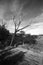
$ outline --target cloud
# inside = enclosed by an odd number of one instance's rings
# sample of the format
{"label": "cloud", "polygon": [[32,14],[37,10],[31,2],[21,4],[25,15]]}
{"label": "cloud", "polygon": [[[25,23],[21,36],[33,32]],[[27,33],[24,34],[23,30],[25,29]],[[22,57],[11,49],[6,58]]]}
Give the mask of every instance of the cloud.
{"label": "cloud", "polygon": [[21,12],[19,11],[20,7],[18,1],[19,0],[0,0],[0,15],[1,13],[0,17],[2,17],[2,19],[10,20],[12,17],[13,16],[18,14],[18,11]]}
{"label": "cloud", "polygon": [[[3,15],[4,19],[9,19],[7,20],[12,19],[10,18],[14,15],[18,15],[19,12],[19,15],[22,11],[23,15],[25,15],[25,19],[26,18],[30,17],[28,18],[35,16],[37,16],[40,12],[41,14],[41,9],[43,6],[43,0],[0,0],[0,5],[2,5],[3,6],[5,11]],[[2,7],[1,6],[1,8],[2,8]],[[33,13],[33,14],[32,15],[32,13]]]}
{"label": "cloud", "polygon": [[32,24],[30,25],[31,26],[23,30],[27,33],[34,34],[36,35],[41,34],[43,34],[43,13],[40,14],[40,15],[36,17],[29,20],[30,21],[32,21]]}
{"label": "cloud", "polygon": [[24,30],[25,32],[30,34],[35,35],[43,34],[43,22],[39,23],[38,23],[31,25],[31,27]]}
{"label": "cloud", "polygon": [[[43,22],[43,11],[42,11],[43,10],[43,0],[0,0],[0,19],[5,19],[6,20],[6,22],[10,22],[10,23],[8,23],[9,26],[6,27],[11,27],[12,26],[13,27],[13,24],[12,25],[10,25],[12,23],[9,20],[12,19],[12,16],[14,16],[15,15],[18,20],[19,16],[21,15],[22,12],[24,17],[25,16],[23,19],[24,19],[24,21],[23,20],[24,24],[21,25],[21,27],[24,26],[30,23],[29,22],[31,22],[32,19],[32,26],[35,23],[35,24],[39,22]],[[33,27],[30,27],[30,28],[34,28],[37,27],[35,25]],[[11,30],[11,28],[10,29]],[[38,25],[37,25],[38,26]]]}
{"label": "cloud", "polygon": [[[39,14],[38,16],[28,19],[26,23],[29,24],[27,23],[31,23],[32,26],[35,22],[35,24],[41,22],[43,22],[43,13]],[[26,21],[26,20],[25,19],[25,21]]]}
{"label": "cloud", "polygon": [[32,18],[32,21],[36,23],[39,22],[43,22],[43,13],[41,13],[41,14],[34,18]]}

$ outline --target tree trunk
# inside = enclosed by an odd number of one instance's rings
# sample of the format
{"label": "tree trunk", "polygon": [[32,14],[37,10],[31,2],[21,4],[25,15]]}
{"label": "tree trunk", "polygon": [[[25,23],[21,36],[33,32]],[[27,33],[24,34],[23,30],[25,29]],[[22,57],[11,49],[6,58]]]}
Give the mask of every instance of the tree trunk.
{"label": "tree trunk", "polygon": [[[15,42],[16,38],[15,40],[16,34],[16,32],[15,32],[12,37],[11,43],[10,46],[14,46]],[[14,41],[14,42],[13,43],[13,41]]]}

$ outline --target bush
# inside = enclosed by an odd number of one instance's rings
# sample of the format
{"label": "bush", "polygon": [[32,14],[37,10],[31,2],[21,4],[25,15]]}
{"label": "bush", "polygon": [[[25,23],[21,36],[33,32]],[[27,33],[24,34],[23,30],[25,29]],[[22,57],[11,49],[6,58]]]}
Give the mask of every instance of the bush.
{"label": "bush", "polygon": [[6,45],[5,44],[5,43],[10,35],[9,31],[4,27],[2,26],[0,26],[0,42],[1,42],[0,46]]}

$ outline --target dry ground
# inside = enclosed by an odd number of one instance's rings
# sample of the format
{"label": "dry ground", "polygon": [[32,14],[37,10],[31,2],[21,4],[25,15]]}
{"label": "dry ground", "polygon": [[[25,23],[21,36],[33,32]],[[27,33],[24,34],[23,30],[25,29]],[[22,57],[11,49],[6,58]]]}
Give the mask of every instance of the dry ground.
{"label": "dry ground", "polygon": [[[43,51],[38,50],[40,49],[28,48],[24,45],[25,46],[21,45],[23,46],[19,46],[16,48],[11,49],[10,51],[12,54],[11,55],[7,55],[5,58],[5,60],[8,56],[9,58],[15,55],[22,51],[23,53],[24,51],[24,55],[22,61],[18,61],[16,65],[43,65]],[[14,59],[18,58],[18,56],[18,54],[16,58],[15,56]],[[21,56],[20,60],[22,58]],[[15,65],[14,63],[13,65]],[[22,53],[20,53],[20,54],[21,54]],[[20,57],[20,56],[19,55],[19,57]],[[18,59],[18,60],[19,60],[20,59]],[[12,65],[12,64],[11,63],[11,65]]]}
{"label": "dry ground", "polygon": [[27,52],[24,54],[24,58],[23,61],[18,63],[18,65],[43,65],[43,51],[39,51],[38,49],[38,51],[33,49],[29,49],[29,50],[25,48],[22,47],[24,46],[18,46],[17,48],[10,50],[12,51],[16,50],[17,51]]}

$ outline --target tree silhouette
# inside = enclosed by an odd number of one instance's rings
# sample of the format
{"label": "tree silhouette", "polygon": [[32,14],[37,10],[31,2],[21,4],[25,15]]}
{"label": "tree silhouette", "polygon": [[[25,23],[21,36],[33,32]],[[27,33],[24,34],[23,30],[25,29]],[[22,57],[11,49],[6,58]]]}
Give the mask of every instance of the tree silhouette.
{"label": "tree silhouette", "polygon": [[[31,25],[31,21],[30,24],[25,26],[20,29],[19,28],[21,24],[23,19],[21,19],[21,16],[18,23],[18,25],[15,20],[15,15],[12,19],[14,23],[15,28],[14,31],[15,31],[12,37],[12,39],[10,45],[10,46],[14,46],[16,40],[16,36],[17,32],[18,32],[30,26]],[[15,41],[13,40],[15,39]],[[13,42],[14,41],[14,44]]]}

